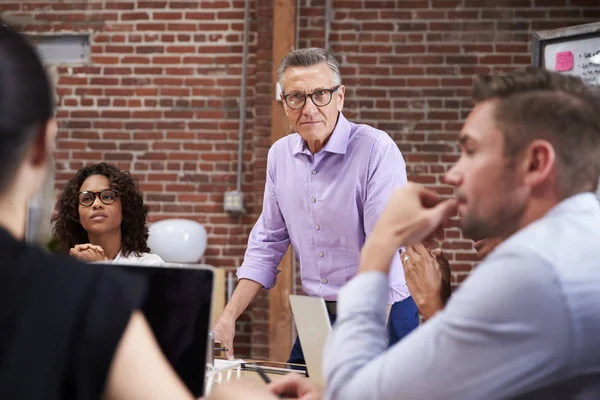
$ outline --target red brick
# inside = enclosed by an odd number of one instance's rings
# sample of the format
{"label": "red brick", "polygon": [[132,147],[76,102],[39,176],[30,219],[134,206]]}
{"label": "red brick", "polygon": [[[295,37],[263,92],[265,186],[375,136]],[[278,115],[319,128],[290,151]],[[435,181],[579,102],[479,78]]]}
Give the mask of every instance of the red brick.
{"label": "red brick", "polygon": [[125,10],[132,10],[135,8],[135,4],[133,2],[129,2],[121,1],[121,0],[117,2],[110,1],[112,2],[106,2],[105,7],[106,9]]}
{"label": "red brick", "polygon": [[168,3],[167,1],[144,1],[142,0],[138,2],[138,8],[141,9],[163,9],[167,7]]}
{"label": "red brick", "polygon": [[103,71],[105,75],[129,75],[133,72],[132,71],[130,67],[105,67]]}
{"label": "red brick", "polygon": [[71,118],[80,118],[87,119],[98,118],[99,116],[99,112],[95,110],[74,110],[69,113]]}
{"label": "red brick", "polygon": [[193,112],[195,111],[181,110],[173,110],[169,111],[165,111],[165,118],[172,119],[190,119],[194,118],[195,113]]}
{"label": "red brick", "polygon": [[121,20],[124,21],[133,21],[147,20],[151,19],[149,13],[145,12],[125,12],[121,13]]}
{"label": "red brick", "polygon": [[209,0],[203,0],[200,5],[200,8],[205,9],[225,9],[230,8],[229,2],[228,1],[220,0],[215,1]]}
{"label": "red brick", "polygon": [[166,29],[166,24],[164,23],[137,23],[136,26],[136,30],[139,31],[165,31]]}
{"label": "red brick", "polygon": [[181,12],[153,12],[152,15],[152,19],[155,20],[165,20],[170,21],[175,20],[179,20],[183,18],[183,13]]}
{"label": "red brick", "polygon": [[152,67],[135,67],[133,72],[137,75],[160,75],[163,73],[163,69],[164,68],[160,67],[150,66]]}
{"label": "red brick", "polygon": [[134,51],[138,54],[157,54],[155,53],[161,54],[165,52],[165,48],[164,46],[156,45],[153,45],[149,46],[137,46]]}
{"label": "red brick", "polygon": [[[19,2],[16,2],[12,3],[1,3],[0,6],[0,11],[17,11],[20,9],[20,5]],[[26,6],[28,5],[24,5],[22,6]]]}
{"label": "red brick", "polygon": [[119,119],[128,118],[130,117],[130,112],[128,111],[107,110],[103,110],[101,114],[102,118],[115,118]]}
{"label": "red brick", "polygon": [[92,77],[90,80],[90,85],[113,86],[119,84],[119,79],[117,78],[101,77]]}
{"label": "red brick", "polygon": [[197,24],[193,23],[185,22],[178,22],[176,23],[172,22],[167,24],[167,29],[170,31],[188,31],[193,32],[197,30],[198,28]]}
{"label": "red brick", "polygon": [[512,62],[511,58],[510,56],[502,55],[487,55],[480,57],[480,62],[483,64],[492,64],[490,65],[499,64],[511,64]]}
{"label": "red brick", "polygon": [[122,78],[121,79],[121,86],[145,86],[150,85],[152,81],[150,77],[124,77]]}
{"label": "red brick", "polygon": [[[136,121],[134,122],[128,122],[124,124],[125,129],[130,130],[149,130],[154,128],[154,122],[146,121]],[[159,136],[162,137],[162,135]]]}
{"label": "red brick", "polygon": [[216,22],[200,22],[198,25],[198,29],[201,31],[219,31],[219,32],[228,30],[230,26],[226,23]]}
{"label": "red brick", "polygon": [[124,64],[149,64],[151,60],[147,57],[139,56],[125,56],[127,57],[123,57],[122,62]]}
{"label": "red brick", "polygon": [[166,74],[171,75],[186,76],[193,75],[194,71],[194,68],[176,67],[167,67],[165,70]]}
{"label": "red brick", "polygon": [[172,56],[154,56],[152,59],[153,63],[156,64],[168,65],[171,64],[179,64],[181,63],[181,59],[180,57]]}
{"label": "red brick", "polygon": [[185,19],[188,20],[204,20],[202,21],[211,20],[215,20],[216,18],[216,13],[214,12],[202,11],[200,12],[185,12]]}
{"label": "red brick", "polygon": [[96,161],[102,158],[102,153],[100,152],[72,152],[71,155],[71,159],[76,160]]}
{"label": "red brick", "polygon": [[115,56],[104,56],[94,55],[91,57],[91,61],[96,64],[118,64],[119,62],[119,58]]}
{"label": "red brick", "polygon": [[116,144],[113,142],[101,141],[103,142],[95,142],[89,141],[91,142],[87,142],[87,147],[91,150],[116,150],[117,148]]}
{"label": "red brick", "polygon": [[183,64],[213,64],[214,62],[214,57],[206,56],[184,56],[183,59]]}
{"label": "red brick", "polygon": [[[160,86],[181,86],[183,82],[183,78],[166,77],[164,78],[153,78],[153,83]],[[161,95],[170,96],[176,96],[189,95],[189,88],[161,88],[159,92]]]}
{"label": "red brick", "polygon": [[59,79],[58,84],[61,85],[74,85],[72,86],[81,85],[85,85],[89,82],[87,77],[75,76],[61,76]]}
{"label": "red brick", "polygon": [[183,54],[188,54],[192,53],[192,54],[196,52],[196,48],[193,46],[170,46],[166,47],[166,53]]}

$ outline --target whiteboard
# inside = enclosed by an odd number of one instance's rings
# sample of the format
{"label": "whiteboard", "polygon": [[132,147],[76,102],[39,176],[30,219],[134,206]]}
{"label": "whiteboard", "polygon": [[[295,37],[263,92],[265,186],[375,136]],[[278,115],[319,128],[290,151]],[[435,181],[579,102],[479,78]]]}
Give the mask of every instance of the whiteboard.
{"label": "whiteboard", "polygon": [[568,71],[561,71],[561,72],[581,77],[586,83],[600,85],[600,57],[595,57],[592,62],[592,57],[600,55],[600,37],[592,37],[583,39],[559,42],[555,43],[549,43],[544,46],[544,68],[553,71],[557,71],[557,55],[562,53],[571,52],[573,57],[572,69]]}

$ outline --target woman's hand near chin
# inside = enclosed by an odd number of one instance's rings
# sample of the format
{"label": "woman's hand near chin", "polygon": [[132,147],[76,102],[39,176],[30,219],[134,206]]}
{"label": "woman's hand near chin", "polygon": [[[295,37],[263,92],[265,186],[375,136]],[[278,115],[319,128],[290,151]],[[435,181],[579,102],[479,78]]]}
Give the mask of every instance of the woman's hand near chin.
{"label": "woman's hand near chin", "polygon": [[70,249],[69,254],[73,257],[81,261],[86,262],[99,262],[106,261],[107,259],[102,248],[102,247],[88,243],[86,244],[81,244],[77,245]]}

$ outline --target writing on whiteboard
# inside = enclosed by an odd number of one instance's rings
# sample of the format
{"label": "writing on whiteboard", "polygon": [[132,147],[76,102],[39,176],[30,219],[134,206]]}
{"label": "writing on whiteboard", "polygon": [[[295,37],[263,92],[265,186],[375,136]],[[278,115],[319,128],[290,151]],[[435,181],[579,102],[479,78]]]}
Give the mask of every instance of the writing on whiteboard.
{"label": "writing on whiteboard", "polygon": [[593,53],[588,52],[579,55],[578,60],[578,68],[581,70],[580,75],[584,82],[592,84],[600,84],[600,65],[592,61],[592,57],[600,54],[600,50]]}
{"label": "writing on whiteboard", "polygon": [[600,85],[600,63],[597,62],[600,57],[600,40],[596,37],[582,39],[568,40],[561,42],[550,43],[544,46],[544,64],[545,68],[556,71],[577,76],[583,79],[586,83],[591,84]]}

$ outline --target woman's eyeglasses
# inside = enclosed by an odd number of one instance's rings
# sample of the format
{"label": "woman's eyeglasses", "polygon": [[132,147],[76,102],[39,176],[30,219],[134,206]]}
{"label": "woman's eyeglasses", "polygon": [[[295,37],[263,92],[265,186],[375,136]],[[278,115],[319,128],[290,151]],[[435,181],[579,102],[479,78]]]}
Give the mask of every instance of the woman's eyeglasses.
{"label": "woman's eyeglasses", "polygon": [[79,193],[78,197],[78,201],[82,206],[87,207],[91,206],[94,202],[97,196],[104,205],[109,205],[115,202],[118,196],[117,192],[111,189],[105,189],[99,192],[85,191]]}

